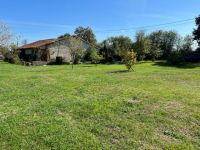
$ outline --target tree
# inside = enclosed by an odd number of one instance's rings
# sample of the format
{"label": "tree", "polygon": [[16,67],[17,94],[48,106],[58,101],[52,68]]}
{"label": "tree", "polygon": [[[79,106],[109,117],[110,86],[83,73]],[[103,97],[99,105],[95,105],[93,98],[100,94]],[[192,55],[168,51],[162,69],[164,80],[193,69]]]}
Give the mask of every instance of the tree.
{"label": "tree", "polygon": [[11,40],[13,36],[8,26],[4,23],[1,23],[0,21],[0,46],[3,47],[9,47],[10,43],[11,45]]}
{"label": "tree", "polygon": [[150,59],[153,61],[155,61],[157,58],[158,60],[161,55],[161,50],[159,46],[160,45],[158,45],[155,43],[151,42],[150,49],[149,50],[149,54],[148,54]]}
{"label": "tree", "polygon": [[102,56],[99,55],[95,49],[94,48],[91,52],[90,58],[93,64],[97,64],[102,60]]}
{"label": "tree", "polygon": [[85,61],[91,61],[91,58],[92,48],[90,47],[85,51],[83,59]]}
{"label": "tree", "polygon": [[148,55],[151,47],[151,41],[147,38],[149,37],[146,37],[144,32],[142,31],[139,32],[137,32],[136,35],[136,41],[134,45],[134,47],[136,50],[138,58],[138,60],[144,60],[147,55],[147,53]]}
{"label": "tree", "polygon": [[193,37],[190,35],[188,35],[184,37],[183,42],[181,48],[182,53],[187,54],[191,53],[193,50],[192,46],[193,44]]}
{"label": "tree", "polygon": [[69,37],[72,36],[68,33],[66,33],[62,35],[57,38],[60,39],[65,37]]}
{"label": "tree", "polygon": [[115,60],[117,56],[118,57],[117,51],[116,50],[113,45],[114,45],[113,42],[113,37],[111,37],[103,41],[102,46],[103,44],[103,48],[101,49],[100,50],[100,54],[102,54],[104,58],[106,63],[110,63],[113,62],[114,58]]}
{"label": "tree", "polygon": [[99,53],[102,55],[104,63],[105,63],[109,62],[110,52],[109,46],[107,42],[107,40],[104,40],[103,42],[99,44],[100,50],[99,48]]}
{"label": "tree", "polygon": [[[152,46],[154,47],[156,52],[154,52],[158,57],[160,59],[167,59],[173,50],[177,49],[180,44],[182,44],[178,42],[181,42],[180,37],[176,32],[172,31],[166,31],[160,30],[158,31],[152,32],[148,37],[151,41],[152,42]],[[160,55],[157,55],[158,53]],[[151,50],[152,52],[152,49]]]}
{"label": "tree", "polygon": [[163,52],[162,53],[162,57],[163,59],[167,59],[169,57],[173,50],[176,45],[178,38],[179,37],[177,33],[173,31],[165,31],[163,32],[162,33],[161,39],[161,43],[160,47]]}
{"label": "tree", "polygon": [[6,61],[12,64],[21,64],[21,61],[19,57],[19,50],[17,49],[17,45],[13,44],[12,43],[9,47],[9,51],[8,49],[4,54],[5,60]]}
{"label": "tree", "polygon": [[128,50],[130,50],[132,46],[132,42],[130,38],[125,36],[117,36],[115,37],[111,37],[103,41],[101,44],[100,54],[102,54],[106,62],[110,62],[114,60],[115,61],[119,61],[123,60],[126,55],[126,52],[127,54]]}
{"label": "tree", "polygon": [[132,67],[133,67],[133,66],[136,62],[136,53],[132,50],[133,51],[128,51],[125,57],[125,64],[129,72],[130,70],[134,71]]}
{"label": "tree", "polygon": [[197,28],[196,29],[195,28],[193,32],[194,40],[196,40],[200,48],[200,14],[196,19],[196,24]]}
{"label": "tree", "polygon": [[159,59],[162,54],[161,45],[160,47],[161,43],[161,33],[160,31],[158,32],[152,32],[148,37],[151,42],[151,44],[148,57],[152,60],[155,61],[153,60]]}
{"label": "tree", "polygon": [[120,37],[112,37],[111,39],[112,43],[112,47],[116,52],[116,54],[120,57],[122,58],[120,59],[124,59],[124,58],[129,50],[131,49],[132,43],[131,39],[128,37],[122,36],[118,36]]}
{"label": "tree", "polygon": [[79,28],[76,28],[74,33],[75,35],[76,36],[80,38],[85,42],[91,45],[92,46],[96,46],[96,41],[97,43],[95,35],[90,27],[85,27],[87,28],[81,27],[77,27]]}
{"label": "tree", "polygon": [[71,57],[72,65],[72,70],[75,63],[76,64],[77,64],[83,55],[83,47],[82,49],[83,44],[81,40],[75,37],[70,37],[68,38],[69,42],[69,48]]}
{"label": "tree", "polygon": [[3,55],[5,57],[8,52],[9,52],[9,48],[8,47],[4,47],[0,45],[0,55]]}

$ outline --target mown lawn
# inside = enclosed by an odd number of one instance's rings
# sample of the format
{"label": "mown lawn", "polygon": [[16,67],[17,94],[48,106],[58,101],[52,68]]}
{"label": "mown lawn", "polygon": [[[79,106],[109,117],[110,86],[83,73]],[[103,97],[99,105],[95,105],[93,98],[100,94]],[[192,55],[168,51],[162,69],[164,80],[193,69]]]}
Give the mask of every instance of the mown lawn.
{"label": "mown lawn", "polygon": [[196,66],[193,68],[190,66],[183,68],[170,67],[157,65],[153,63],[147,63],[137,64],[135,68],[136,72],[126,72],[124,65],[77,65],[72,72],[71,66],[57,66],[27,67],[7,64],[0,61],[0,149],[83,149],[87,150],[92,149],[178,149],[200,149],[200,67]]}

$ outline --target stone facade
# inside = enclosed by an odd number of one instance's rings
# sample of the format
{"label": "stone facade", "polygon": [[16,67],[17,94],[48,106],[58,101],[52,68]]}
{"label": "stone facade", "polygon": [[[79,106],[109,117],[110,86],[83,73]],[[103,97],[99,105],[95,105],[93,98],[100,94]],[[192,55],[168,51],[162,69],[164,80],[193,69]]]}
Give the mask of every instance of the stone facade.
{"label": "stone facade", "polygon": [[64,40],[62,41],[58,41],[51,44],[47,46],[48,51],[50,56],[49,58],[51,62],[56,60],[56,57],[61,57],[63,58],[65,62],[69,62],[71,61],[70,50],[68,46],[68,41]]}

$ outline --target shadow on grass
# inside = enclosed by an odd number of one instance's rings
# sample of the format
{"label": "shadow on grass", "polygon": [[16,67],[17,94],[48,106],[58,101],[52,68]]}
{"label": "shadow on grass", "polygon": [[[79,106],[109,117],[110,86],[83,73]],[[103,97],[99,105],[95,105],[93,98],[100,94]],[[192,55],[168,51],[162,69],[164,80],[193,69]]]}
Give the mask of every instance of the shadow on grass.
{"label": "shadow on grass", "polygon": [[81,66],[79,67],[87,68],[96,67],[98,65],[83,65],[85,66]]}
{"label": "shadow on grass", "polygon": [[[66,71],[70,69],[51,69],[49,70],[31,70],[26,72],[49,72],[62,71]],[[72,70],[72,69],[71,68],[71,70]]]}
{"label": "shadow on grass", "polygon": [[173,67],[183,69],[190,69],[198,67],[200,67],[200,63],[186,63],[177,65],[173,65],[169,63],[168,63],[165,61],[157,61],[159,62],[154,62],[153,66],[157,66],[168,67]]}
{"label": "shadow on grass", "polygon": [[112,74],[119,73],[128,73],[132,71],[124,70],[117,70],[115,71],[106,72]]}

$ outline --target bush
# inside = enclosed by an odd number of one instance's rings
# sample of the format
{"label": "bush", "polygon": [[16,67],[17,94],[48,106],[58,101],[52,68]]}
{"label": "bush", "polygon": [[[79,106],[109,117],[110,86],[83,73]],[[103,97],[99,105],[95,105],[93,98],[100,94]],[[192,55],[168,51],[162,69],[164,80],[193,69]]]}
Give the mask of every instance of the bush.
{"label": "bush", "polygon": [[90,57],[93,64],[97,64],[102,60],[102,56],[98,55],[97,51],[95,50],[94,49],[91,53],[91,56]]}
{"label": "bush", "polygon": [[185,60],[188,62],[200,62],[200,53],[196,52],[194,53],[193,53],[185,57]]}
{"label": "bush", "polygon": [[8,53],[5,53],[4,58],[5,56],[4,61],[12,64],[22,64],[22,63],[18,55],[18,54],[10,52],[6,52]]}
{"label": "bush", "polygon": [[132,50],[130,53],[129,51],[125,57],[125,64],[128,70],[129,71],[134,69],[132,68],[133,66],[136,62],[136,56],[137,58],[136,54],[136,52],[135,54]]}
{"label": "bush", "polygon": [[85,51],[83,59],[85,61],[91,61],[91,56],[92,50],[93,49],[89,48]]}
{"label": "bush", "polygon": [[62,65],[63,63],[63,58],[59,56],[57,57],[56,58],[56,64],[58,65]]}
{"label": "bush", "polygon": [[186,57],[179,51],[176,51],[172,52],[169,56],[167,60],[168,63],[172,65],[178,65],[184,63],[185,61],[184,57]]}
{"label": "bush", "polygon": [[17,56],[19,55],[13,55],[11,59],[10,58],[10,63],[13,64],[21,64],[21,61],[19,57]]}
{"label": "bush", "polygon": [[19,52],[16,45],[10,45],[9,48],[7,47],[8,48],[0,46],[0,50],[4,57],[4,61],[5,61],[12,64],[22,64],[22,63],[19,57]]}

